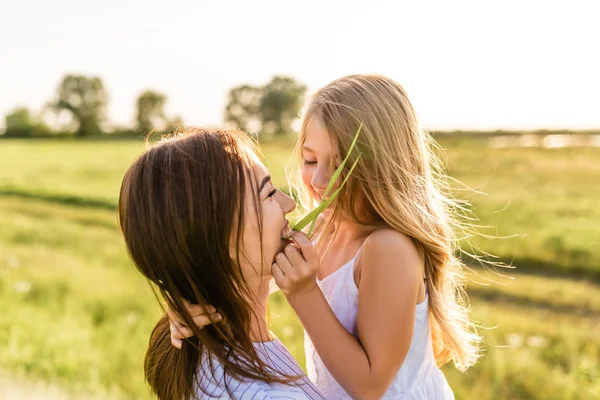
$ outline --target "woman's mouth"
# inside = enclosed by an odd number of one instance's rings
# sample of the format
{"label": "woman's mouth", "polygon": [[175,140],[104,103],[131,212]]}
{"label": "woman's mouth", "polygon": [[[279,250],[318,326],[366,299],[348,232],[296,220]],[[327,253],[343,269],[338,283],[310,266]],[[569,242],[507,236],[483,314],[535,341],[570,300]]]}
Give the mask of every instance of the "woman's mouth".
{"label": "woman's mouth", "polygon": [[292,233],[292,231],[289,226],[289,221],[286,220],[285,223],[284,227],[281,232],[281,238],[284,240],[288,240]]}
{"label": "woman's mouth", "polygon": [[281,239],[279,252],[283,252],[285,248],[288,244],[292,243],[292,241],[290,238],[291,234],[293,233],[289,226],[289,223],[286,219],[284,227],[281,232]]}

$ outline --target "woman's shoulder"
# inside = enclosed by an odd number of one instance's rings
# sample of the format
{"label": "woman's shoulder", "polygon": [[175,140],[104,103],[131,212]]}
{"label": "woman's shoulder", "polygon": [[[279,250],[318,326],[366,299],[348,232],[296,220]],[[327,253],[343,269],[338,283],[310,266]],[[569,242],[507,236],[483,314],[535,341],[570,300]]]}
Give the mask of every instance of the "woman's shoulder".
{"label": "woman's shoulder", "polygon": [[235,378],[225,374],[221,365],[217,363],[213,363],[211,368],[208,362],[202,364],[202,369],[199,373],[198,380],[198,387],[196,391],[196,396],[200,399],[204,398],[227,399],[233,398],[240,399],[266,400],[285,399],[308,399],[304,391],[298,387],[279,383],[268,383],[263,381],[244,378]]}
{"label": "woman's shoulder", "polygon": [[312,398],[308,397],[305,392],[298,388],[281,384],[272,384],[270,385],[260,381],[261,385],[261,389],[256,392],[255,396],[249,396],[248,399],[277,400],[307,400]]}
{"label": "woman's shoulder", "polygon": [[226,387],[224,380],[218,384],[214,384],[197,390],[196,396],[200,399],[206,398],[219,399],[229,399],[233,398],[238,399],[269,400],[279,400],[283,399],[302,400],[309,399],[304,391],[299,388],[289,385],[272,383],[270,384],[262,381],[245,379],[228,379]]}
{"label": "woman's shoulder", "polygon": [[230,375],[226,375],[222,366],[213,356],[210,360],[204,356],[198,374],[198,385],[197,394],[198,398],[208,398],[227,399],[231,398],[230,392],[235,398],[260,400],[291,399],[321,399],[315,389],[284,345],[275,337],[271,342],[255,343],[255,347],[260,357],[268,366],[274,374],[279,375],[299,376],[299,381],[290,384],[278,383],[269,383],[259,380],[254,380],[246,378],[234,378]]}

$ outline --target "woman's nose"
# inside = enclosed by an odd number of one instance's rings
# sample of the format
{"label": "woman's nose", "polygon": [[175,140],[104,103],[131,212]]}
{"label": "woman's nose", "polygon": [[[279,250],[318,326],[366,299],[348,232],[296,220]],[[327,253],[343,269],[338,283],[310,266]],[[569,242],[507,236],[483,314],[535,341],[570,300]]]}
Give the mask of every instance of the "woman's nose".
{"label": "woman's nose", "polygon": [[289,196],[285,193],[281,192],[282,195],[280,204],[284,214],[287,214],[291,212],[296,209],[296,204],[294,200]]}

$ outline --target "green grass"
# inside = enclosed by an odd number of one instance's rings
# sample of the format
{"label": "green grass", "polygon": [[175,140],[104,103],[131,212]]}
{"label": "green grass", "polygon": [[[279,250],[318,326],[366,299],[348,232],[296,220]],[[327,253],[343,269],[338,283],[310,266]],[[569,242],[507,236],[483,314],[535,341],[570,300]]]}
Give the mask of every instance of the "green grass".
{"label": "green grass", "polygon": [[[115,209],[121,178],[132,161],[145,147],[142,142],[0,141],[0,305],[0,382],[15,379],[25,385],[51,385],[77,399],[82,397],[136,399],[151,398],[142,377],[142,361],[149,334],[161,311],[149,287],[129,263],[116,223]],[[484,140],[443,138],[439,142],[446,148],[449,174],[468,185],[488,193],[484,196],[461,190],[460,196],[470,196],[482,225],[496,226],[483,232],[499,236],[519,235],[510,239],[476,240],[476,245],[509,261],[514,259],[515,270],[501,270],[515,279],[511,280],[475,268],[468,286],[475,318],[482,325],[487,344],[483,360],[463,375],[449,366],[443,368],[458,399],[591,399],[600,397],[600,294],[600,211],[595,207],[600,194],[600,149],[491,149]],[[273,330],[303,364],[302,329],[280,293],[270,299]],[[293,136],[268,142],[263,145],[275,183],[285,187],[283,167],[290,157]],[[495,281],[487,286],[475,282]]]}
{"label": "green grass", "polygon": [[[481,240],[475,243],[484,250],[489,251],[507,260],[514,258],[520,261],[521,269],[535,267],[536,272],[584,274],[600,283],[600,250],[596,244],[600,238],[600,209],[595,206],[600,195],[600,148],[574,148],[552,149],[527,148],[493,149],[487,148],[484,140],[441,143],[447,150],[448,173],[470,187],[485,192],[486,196],[474,195],[470,198],[474,205],[477,216],[481,218],[481,224],[495,227],[481,232],[501,237],[519,235],[515,238],[502,240]],[[465,197],[469,192],[458,192]]]}

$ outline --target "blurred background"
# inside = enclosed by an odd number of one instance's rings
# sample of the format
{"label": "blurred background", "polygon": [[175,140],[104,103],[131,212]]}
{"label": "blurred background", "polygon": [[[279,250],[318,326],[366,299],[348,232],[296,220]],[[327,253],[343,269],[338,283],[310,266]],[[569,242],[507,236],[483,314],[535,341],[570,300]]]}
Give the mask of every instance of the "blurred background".
{"label": "blurred background", "polygon": [[[482,325],[487,344],[484,358],[464,375],[449,366],[443,368],[458,399],[600,399],[600,180],[600,30],[598,1],[425,1],[413,2],[293,1],[172,1],[105,0],[101,2],[23,0],[2,2],[0,10],[0,248],[0,399],[151,399],[143,377],[142,362],[149,335],[161,311],[149,287],[128,260],[115,215],[120,182],[127,167],[145,148],[142,138],[148,131],[163,132],[182,125],[239,127],[256,133],[277,185],[288,190],[283,168],[288,165],[305,96],[336,78],[353,73],[380,73],[394,78],[407,89],[423,125],[444,149],[446,164],[458,196],[471,200],[482,235],[471,240],[479,249],[512,267],[488,271],[465,259],[471,267],[468,284],[474,319]],[[272,296],[272,328],[303,365],[302,328],[281,295]]]}

